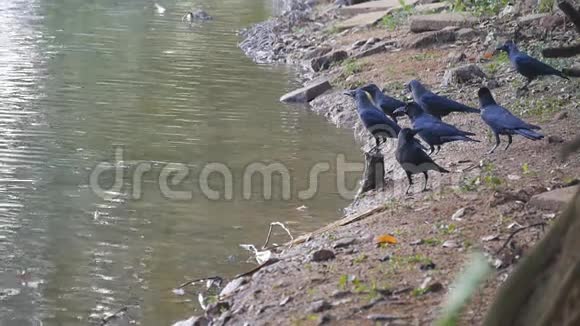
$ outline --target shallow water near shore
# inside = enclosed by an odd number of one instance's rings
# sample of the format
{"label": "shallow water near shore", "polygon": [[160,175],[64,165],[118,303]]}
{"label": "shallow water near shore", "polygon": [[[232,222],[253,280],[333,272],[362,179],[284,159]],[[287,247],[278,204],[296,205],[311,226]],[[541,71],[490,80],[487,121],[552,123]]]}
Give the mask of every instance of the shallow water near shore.
{"label": "shallow water near shore", "polygon": [[[263,244],[270,221],[286,222],[295,234],[313,229],[338,218],[349,201],[338,193],[335,167],[338,154],[343,154],[348,162],[360,161],[362,155],[349,130],[340,130],[305,109],[278,104],[279,95],[293,88],[293,72],[286,67],[257,66],[239,52],[237,30],[267,18],[275,8],[269,0],[182,2],[163,2],[165,14],[158,13],[152,3],[139,1],[55,2],[17,0],[0,7],[0,190],[0,325],[83,325],[95,323],[103,316],[127,306],[129,317],[141,325],[166,325],[195,313],[196,297],[172,295],[171,289],[188,279],[217,275],[228,277],[250,268],[248,254],[237,246],[241,243]],[[254,162],[280,162],[287,168],[291,177],[291,199],[281,199],[281,178],[274,178],[273,199],[264,199],[258,178],[251,188],[251,199],[244,199],[244,171]],[[198,180],[205,165],[218,162],[232,171],[232,200],[223,200],[223,182],[218,172],[209,176],[209,188],[219,190],[222,200],[210,200]],[[122,187],[99,197],[88,181],[99,162],[109,162],[118,168],[116,174],[109,168],[99,178],[102,189],[113,185],[119,174]],[[301,201],[297,193],[307,187],[311,168],[318,162],[328,162],[331,170],[318,176],[318,191],[311,200]],[[181,15],[193,7],[205,8],[216,20],[191,27],[181,22]],[[168,163],[188,171],[182,182],[174,183],[176,171],[169,170],[169,192],[158,181]],[[359,173],[346,174],[346,184],[353,189]],[[170,190],[179,190],[193,197],[178,199]],[[285,233],[276,231],[274,242],[286,241]],[[141,180],[135,177],[140,167],[146,169]]]}

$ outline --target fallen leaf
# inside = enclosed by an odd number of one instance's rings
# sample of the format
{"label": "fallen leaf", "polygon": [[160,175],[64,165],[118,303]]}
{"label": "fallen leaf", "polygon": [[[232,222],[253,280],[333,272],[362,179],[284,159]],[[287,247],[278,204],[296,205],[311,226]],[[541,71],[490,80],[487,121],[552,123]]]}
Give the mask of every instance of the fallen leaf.
{"label": "fallen leaf", "polygon": [[391,244],[397,244],[397,239],[394,237],[390,235],[384,234],[385,235],[381,235],[377,236],[376,241],[377,244],[384,244],[382,243]]}
{"label": "fallen leaf", "polygon": [[487,52],[483,54],[483,58],[486,59],[491,59],[493,57],[493,53],[489,52]]}

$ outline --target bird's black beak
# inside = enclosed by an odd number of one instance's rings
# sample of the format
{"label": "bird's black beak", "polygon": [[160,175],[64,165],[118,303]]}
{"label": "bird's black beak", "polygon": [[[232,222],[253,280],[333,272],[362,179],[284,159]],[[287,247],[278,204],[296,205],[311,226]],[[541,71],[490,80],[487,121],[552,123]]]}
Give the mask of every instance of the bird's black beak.
{"label": "bird's black beak", "polygon": [[357,91],[353,90],[346,90],[348,91],[344,91],[342,94],[350,97],[353,98],[355,97],[355,92]]}
{"label": "bird's black beak", "polygon": [[399,116],[405,115],[406,113],[406,108],[407,107],[404,106],[400,107],[393,111],[393,114],[398,117]]}

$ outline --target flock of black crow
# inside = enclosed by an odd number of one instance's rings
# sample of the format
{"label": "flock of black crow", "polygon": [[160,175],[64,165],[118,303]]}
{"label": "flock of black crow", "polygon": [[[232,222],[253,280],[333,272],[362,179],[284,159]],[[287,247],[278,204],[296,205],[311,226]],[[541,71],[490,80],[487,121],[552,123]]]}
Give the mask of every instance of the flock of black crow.
{"label": "flock of black crow", "polygon": [[[478,113],[494,134],[496,142],[489,154],[493,153],[500,143],[500,135],[505,135],[509,138],[505,150],[512,144],[512,135],[519,135],[531,140],[538,140],[545,137],[537,131],[540,127],[528,123],[513,115],[510,111],[496,103],[489,89],[485,87],[479,89],[478,93],[480,109],[475,109],[431,92],[417,80],[412,80],[406,85],[412,94],[413,102],[406,103],[386,95],[377,85],[371,84],[344,93],[355,99],[358,114],[362,123],[375,139],[376,143],[374,149],[378,150],[380,145],[388,138],[396,138],[398,142],[395,154],[396,159],[406,173],[409,183],[406,193],[408,193],[412,185],[412,174],[424,173],[425,179],[423,191],[427,191],[428,171],[430,170],[446,173],[450,172],[435,163],[430,156],[434,152],[438,153],[442,144],[457,141],[480,142],[472,138],[475,134],[458,128],[441,120],[453,112]],[[541,76],[552,75],[567,79],[560,71],[520,51],[513,42],[509,41],[495,51],[506,51],[513,68],[528,80],[522,89],[526,89],[533,80]],[[400,128],[396,119],[402,115],[407,115],[411,122],[412,128]],[[429,147],[429,153],[424,152],[427,148],[414,138],[417,134]]]}

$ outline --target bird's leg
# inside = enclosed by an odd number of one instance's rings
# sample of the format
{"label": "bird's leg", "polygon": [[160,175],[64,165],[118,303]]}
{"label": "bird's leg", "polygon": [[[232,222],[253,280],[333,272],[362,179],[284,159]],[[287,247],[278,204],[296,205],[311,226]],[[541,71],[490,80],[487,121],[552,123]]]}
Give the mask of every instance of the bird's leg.
{"label": "bird's leg", "polygon": [[506,135],[508,136],[508,143],[504,149],[505,150],[507,150],[510,146],[512,143],[512,135],[510,134]]}
{"label": "bird's leg", "polygon": [[500,138],[498,133],[494,133],[495,139],[496,139],[496,143],[494,147],[488,152],[488,154],[492,154],[499,145],[500,143]]}
{"label": "bird's leg", "polygon": [[405,194],[408,194],[411,187],[413,183],[412,178],[412,176],[410,172],[406,171],[405,170],[409,183],[409,184],[405,192]]}
{"label": "bird's leg", "polygon": [[436,156],[440,151],[441,147],[439,144],[437,147],[437,150],[435,154]]}
{"label": "bird's leg", "polygon": [[422,190],[422,192],[428,191],[427,190],[428,177],[428,173],[429,172],[425,171],[423,173],[425,177],[425,181],[424,186]]}

